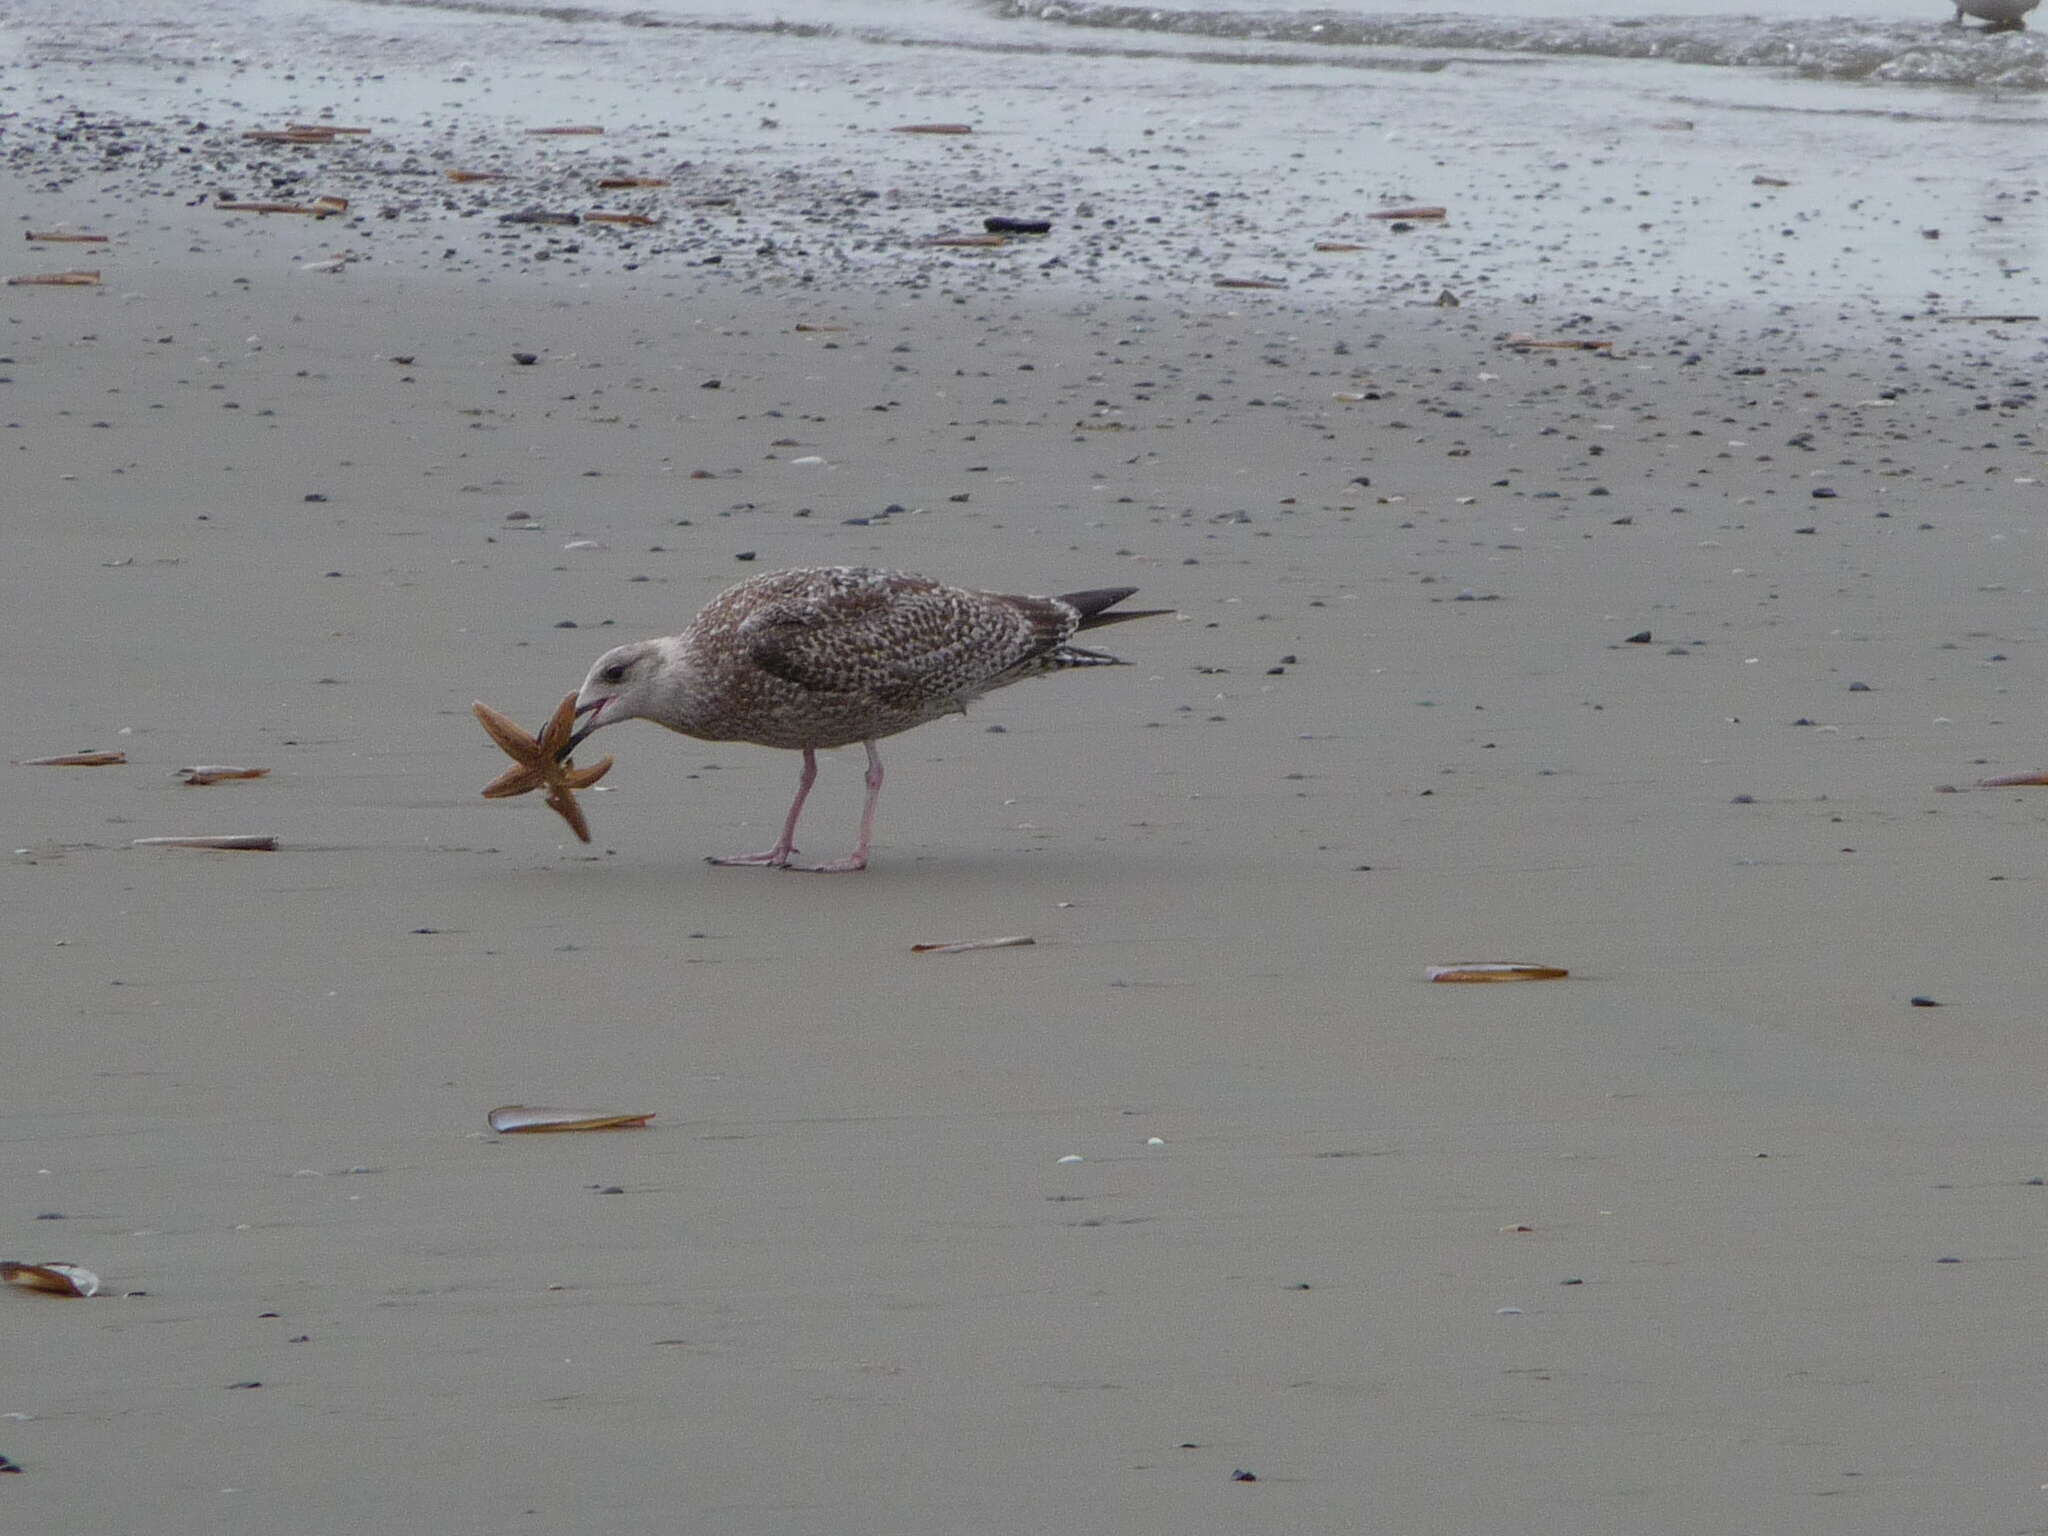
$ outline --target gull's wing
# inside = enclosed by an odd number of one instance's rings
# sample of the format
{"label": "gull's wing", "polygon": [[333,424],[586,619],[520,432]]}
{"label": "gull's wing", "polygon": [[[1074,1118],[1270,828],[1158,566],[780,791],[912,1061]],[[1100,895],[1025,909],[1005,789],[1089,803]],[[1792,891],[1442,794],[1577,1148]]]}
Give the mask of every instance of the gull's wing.
{"label": "gull's wing", "polygon": [[1079,614],[1057,599],[974,592],[891,571],[835,570],[800,591],[768,598],[741,621],[737,629],[754,664],[780,680],[817,693],[866,695],[893,709],[968,697],[1030,674],[1076,631]]}

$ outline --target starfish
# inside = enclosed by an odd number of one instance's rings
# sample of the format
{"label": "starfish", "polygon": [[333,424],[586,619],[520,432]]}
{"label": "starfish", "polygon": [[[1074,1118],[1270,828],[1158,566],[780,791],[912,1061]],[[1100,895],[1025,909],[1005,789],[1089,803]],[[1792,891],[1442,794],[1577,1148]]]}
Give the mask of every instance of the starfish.
{"label": "starfish", "polygon": [[546,804],[561,815],[582,842],[592,841],[588,825],[573,791],[590,787],[602,779],[614,762],[610,755],[589,768],[579,769],[565,756],[576,719],[576,694],[571,694],[562,701],[538,737],[526,733],[510,718],[478,700],[472,709],[492,739],[515,760],[514,765],[481,791],[485,798],[515,797],[546,785]]}

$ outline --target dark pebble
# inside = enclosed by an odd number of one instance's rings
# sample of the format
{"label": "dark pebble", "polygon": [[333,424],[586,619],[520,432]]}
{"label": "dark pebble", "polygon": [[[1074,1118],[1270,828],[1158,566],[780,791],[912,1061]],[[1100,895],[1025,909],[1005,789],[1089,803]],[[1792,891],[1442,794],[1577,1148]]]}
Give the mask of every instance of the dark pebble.
{"label": "dark pebble", "polygon": [[1859,682],[1855,682],[1848,685],[1848,691],[1853,692],[1867,692],[1871,691],[1870,687],[1867,683]]}
{"label": "dark pebble", "polygon": [[68,1219],[64,1213],[52,1211],[48,1212],[38,1213],[34,1219],[40,1221],[59,1221]]}
{"label": "dark pebble", "polygon": [[4,1456],[0,1456],[0,1474],[21,1474],[23,1470],[20,1466]]}
{"label": "dark pebble", "polygon": [[737,561],[748,562],[755,560],[758,552],[751,550],[736,553],[734,557]]}
{"label": "dark pebble", "polygon": [[1928,996],[1917,995],[1910,998],[1910,1005],[1914,1007],[1929,1008],[1943,1006],[1939,1001]]}
{"label": "dark pebble", "polygon": [[1053,223],[1048,219],[1023,219],[1001,216],[988,216],[983,219],[984,230],[989,233],[1004,234],[1023,234],[1042,235],[1050,232]]}
{"label": "dark pebble", "polygon": [[700,389],[715,390],[722,388],[722,381],[718,379],[709,379],[700,384]]}
{"label": "dark pebble", "polygon": [[1562,1285],[1569,1286],[1575,1286],[1584,1285],[1583,1278],[1568,1278],[1558,1282]]}
{"label": "dark pebble", "polygon": [[621,1186],[612,1185],[599,1188],[597,1192],[604,1195],[621,1195],[625,1192]]}
{"label": "dark pebble", "polygon": [[261,1388],[262,1382],[253,1379],[235,1382],[228,1385],[227,1390],[244,1390]]}
{"label": "dark pebble", "polygon": [[1822,487],[1816,487],[1809,493],[1813,499],[1833,499],[1838,496],[1838,492],[1832,488]]}
{"label": "dark pebble", "polygon": [[557,621],[553,627],[560,629],[574,629],[579,627],[576,621],[570,620]]}
{"label": "dark pebble", "polygon": [[1750,805],[1755,803],[1754,795],[1745,793],[1734,796],[1730,803],[1736,805]]}
{"label": "dark pebble", "polygon": [[1626,637],[1625,643],[1632,644],[1647,644],[1652,642],[1653,636],[1651,630],[1641,630]]}
{"label": "dark pebble", "polygon": [[1963,1261],[1958,1257],[1945,1256],[1935,1260],[1940,1264],[1958,1264]]}
{"label": "dark pebble", "polygon": [[329,499],[325,494],[319,493],[308,493],[303,496],[303,501],[307,503],[326,503]]}
{"label": "dark pebble", "polygon": [[530,352],[516,352],[512,354],[514,362],[521,366],[532,366],[538,362],[538,354]]}
{"label": "dark pebble", "polygon": [[1233,1470],[1231,1481],[1246,1483],[1259,1481],[1255,1473],[1243,1469]]}

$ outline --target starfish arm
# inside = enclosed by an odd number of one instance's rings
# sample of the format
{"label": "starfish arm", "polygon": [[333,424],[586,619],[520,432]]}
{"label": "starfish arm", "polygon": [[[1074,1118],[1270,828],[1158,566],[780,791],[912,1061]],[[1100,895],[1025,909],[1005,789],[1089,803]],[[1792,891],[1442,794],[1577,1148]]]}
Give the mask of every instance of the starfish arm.
{"label": "starfish arm", "polygon": [[608,756],[592,766],[580,769],[574,767],[573,762],[565,761],[559,765],[560,771],[558,780],[565,788],[575,790],[587,789],[600,781],[613,765],[614,759]]}
{"label": "starfish arm", "polygon": [[546,803],[563,817],[580,841],[588,844],[592,840],[587,822],[572,792],[562,785],[556,784],[550,788]]}
{"label": "starfish arm", "polygon": [[505,798],[524,794],[540,787],[545,781],[543,775],[533,767],[523,764],[514,764],[481,791],[484,798]]}
{"label": "starfish arm", "polygon": [[536,762],[541,754],[538,740],[524,731],[511,719],[480,701],[475,701],[472,706],[474,714],[487,732],[506,753],[522,763]]}
{"label": "starfish arm", "polygon": [[537,739],[536,748],[546,760],[552,762],[560,756],[574,730],[577,696],[572,693],[563,699]]}

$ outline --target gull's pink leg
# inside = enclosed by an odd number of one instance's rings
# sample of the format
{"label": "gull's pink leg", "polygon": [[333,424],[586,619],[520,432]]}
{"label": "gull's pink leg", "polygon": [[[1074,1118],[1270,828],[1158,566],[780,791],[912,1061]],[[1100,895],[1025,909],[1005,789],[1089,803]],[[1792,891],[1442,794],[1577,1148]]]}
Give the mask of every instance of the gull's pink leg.
{"label": "gull's pink leg", "polygon": [[803,749],[803,763],[798,790],[786,818],[778,843],[772,848],[759,853],[720,857],[708,857],[707,862],[719,866],[764,866],[778,868],[790,867],[795,830],[803,807],[817,776],[817,766],[815,750]]}
{"label": "gull's pink leg", "polygon": [[883,768],[874,741],[864,741],[868,759],[868,767],[865,779],[867,790],[858,845],[853,853],[839,860],[815,865],[788,864],[787,867],[812,872],[851,872],[865,869],[870,845],[876,808],[883,781]]}

